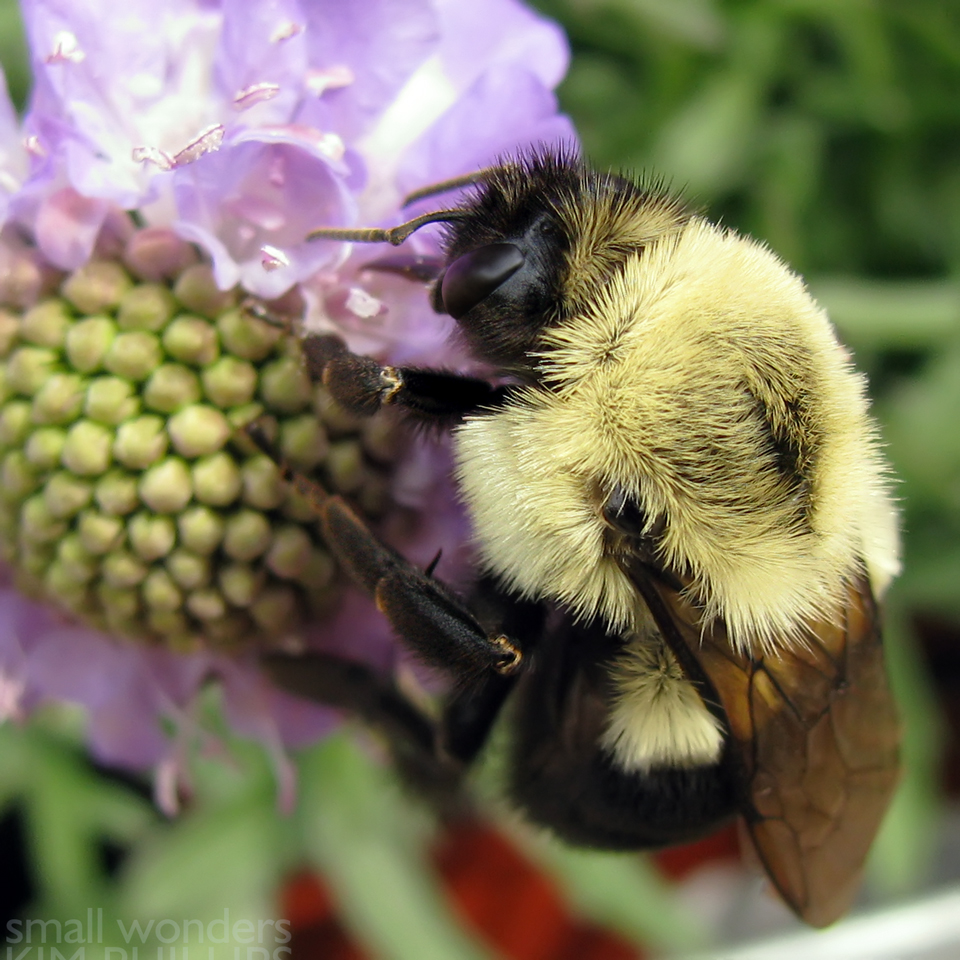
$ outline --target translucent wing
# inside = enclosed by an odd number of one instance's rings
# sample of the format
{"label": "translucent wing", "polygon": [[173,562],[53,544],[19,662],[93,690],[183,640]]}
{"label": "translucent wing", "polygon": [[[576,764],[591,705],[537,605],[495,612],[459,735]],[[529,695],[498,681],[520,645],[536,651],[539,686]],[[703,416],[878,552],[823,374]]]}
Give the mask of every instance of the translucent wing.
{"label": "translucent wing", "polygon": [[811,926],[826,926],[850,909],[860,884],[865,859],[891,799],[898,778],[900,727],[885,673],[877,607],[865,577],[850,583],[840,623],[810,623],[809,643],[800,649],[795,645],[772,656],[747,657],[732,650],[722,626],[703,632],[696,609],[674,588],[652,573],[633,577],[684,669],[694,678],[707,681],[727,717],[731,734],[740,746],[745,786],[743,813],[749,835],[770,878],[788,905]]}

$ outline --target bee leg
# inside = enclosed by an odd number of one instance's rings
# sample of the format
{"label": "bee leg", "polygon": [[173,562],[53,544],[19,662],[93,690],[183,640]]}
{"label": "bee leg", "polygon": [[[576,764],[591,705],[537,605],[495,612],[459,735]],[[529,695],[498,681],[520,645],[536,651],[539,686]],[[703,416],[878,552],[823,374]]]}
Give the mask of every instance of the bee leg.
{"label": "bee leg", "polygon": [[440,733],[442,746],[445,753],[465,765],[473,761],[484,745],[505,701],[515,684],[515,677],[488,672],[473,683],[458,687],[445,706]]}
{"label": "bee leg", "polygon": [[440,426],[451,426],[478,409],[501,405],[508,394],[508,388],[492,386],[484,380],[436,371],[403,367],[383,366],[372,358],[351,353],[338,337],[331,335],[307,336],[302,343],[309,373],[313,379],[321,380],[338,402],[349,411],[360,416],[371,416],[386,405],[396,406],[415,421]]}
{"label": "bee leg", "polygon": [[390,678],[379,674],[363,664],[327,654],[313,652],[299,655],[272,653],[261,656],[261,664],[276,685],[285,690],[326,706],[345,711],[382,733],[385,739],[396,767],[405,783],[443,815],[456,816],[465,814],[466,799],[461,787],[465,765],[440,747],[441,736],[437,723],[409,700]]}
{"label": "bee leg", "polygon": [[489,635],[460,598],[440,582],[379,540],[364,522],[340,496],[331,494],[319,484],[290,470],[277,456],[270,443],[253,424],[247,432],[256,445],[278,463],[288,480],[312,505],[317,515],[324,540],[334,557],[360,587],[370,594],[397,634],[428,663],[452,670],[459,680],[466,680],[490,671],[507,676],[519,671],[522,661],[522,651],[505,635],[498,632]]}

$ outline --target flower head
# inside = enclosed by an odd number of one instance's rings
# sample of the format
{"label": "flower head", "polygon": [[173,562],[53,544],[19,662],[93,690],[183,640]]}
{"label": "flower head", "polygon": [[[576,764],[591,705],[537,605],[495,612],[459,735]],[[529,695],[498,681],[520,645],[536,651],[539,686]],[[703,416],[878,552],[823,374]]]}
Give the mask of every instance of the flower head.
{"label": "flower head", "polygon": [[[399,654],[373,604],[349,589],[313,528],[311,509],[286,489],[271,462],[244,443],[243,427],[255,417],[268,424],[287,460],[352,497],[408,555],[425,563],[442,547],[448,575],[462,576],[464,525],[449,484],[443,447],[397,442],[388,419],[357,423],[304,376],[295,331],[334,328],[356,348],[395,362],[464,362],[447,343],[450,330],[414,283],[362,268],[377,253],[304,238],[314,226],[399,223],[401,196],[413,189],[481,167],[526,145],[574,138],[551,93],[566,67],[566,48],[558,29],[513,0],[357,0],[129,1],[119,8],[102,0],[24,0],[36,87],[22,129],[0,89],[0,478],[0,537],[7,565],[0,617],[0,716],[20,716],[47,698],[78,701],[88,707],[92,748],[103,761],[157,768],[160,799],[172,807],[198,689],[218,677],[233,726],[269,744],[286,786],[291,785],[281,746],[315,738],[335,720],[327,712],[276,692],[257,672],[251,649],[278,641],[317,645],[388,668]],[[436,236],[426,229],[411,242],[423,253],[437,253]],[[181,731],[172,740],[161,732],[161,717]]]}

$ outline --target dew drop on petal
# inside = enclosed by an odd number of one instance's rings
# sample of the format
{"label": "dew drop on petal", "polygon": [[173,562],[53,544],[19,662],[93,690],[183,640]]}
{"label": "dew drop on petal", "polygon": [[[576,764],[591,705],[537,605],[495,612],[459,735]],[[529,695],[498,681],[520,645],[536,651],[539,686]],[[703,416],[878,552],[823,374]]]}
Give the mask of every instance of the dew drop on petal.
{"label": "dew drop on petal", "polygon": [[314,144],[319,153],[324,156],[333,161],[338,161],[343,158],[345,151],[345,146],[343,141],[336,133],[321,133],[315,139]]}
{"label": "dew drop on petal", "polygon": [[383,305],[381,301],[358,287],[351,287],[345,303],[346,308],[356,316],[362,319],[370,319],[383,312]]}
{"label": "dew drop on petal", "polygon": [[281,89],[278,84],[265,81],[251,85],[237,92],[233,100],[233,107],[239,111],[245,110],[259,103],[267,101],[277,96]]}
{"label": "dew drop on petal", "polygon": [[303,32],[303,26],[293,21],[285,21],[278,26],[270,36],[270,43],[279,43],[293,38]]}
{"label": "dew drop on petal", "polygon": [[47,155],[47,150],[36,135],[29,135],[24,140],[24,146],[26,150],[30,155],[43,160]]}
{"label": "dew drop on petal", "polygon": [[353,71],[347,65],[335,65],[321,69],[313,69],[308,71],[305,78],[305,84],[308,91],[315,96],[319,97],[329,90],[339,89],[348,86],[354,82],[355,78]]}
{"label": "dew drop on petal", "polygon": [[45,63],[52,64],[68,62],[79,63],[85,59],[86,55],[73,32],[63,30],[58,32],[53,39],[53,49],[45,58]]}
{"label": "dew drop on petal", "polygon": [[199,135],[173,156],[174,165],[178,167],[194,162],[202,156],[219,149],[223,140],[225,129],[222,124],[213,124],[202,130]]}
{"label": "dew drop on petal", "polygon": [[271,272],[281,267],[290,265],[290,260],[284,252],[275,246],[265,244],[260,248],[261,256],[261,264],[266,272]]}

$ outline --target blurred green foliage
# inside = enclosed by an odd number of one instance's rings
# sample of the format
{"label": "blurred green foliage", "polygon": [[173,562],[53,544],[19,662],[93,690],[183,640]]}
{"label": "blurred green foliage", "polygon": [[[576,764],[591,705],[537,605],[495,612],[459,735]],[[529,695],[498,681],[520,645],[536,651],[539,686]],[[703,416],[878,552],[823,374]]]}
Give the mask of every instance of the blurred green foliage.
{"label": "blurred green foliage", "polygon": [[[934,829],[939,726],[911,627],[917,613],[934,613],[956,623],[960,617],[960,32],[960,3],[932,0],[538,0],[538,7],[567,26],[575,57],[560,94],[595,164],[660,175],[722,221],[763,239],[807,277],[871,380],[882,428],[899,482],[905,537],[905,571],[890,599],[890,667],[907,720],[907,777],[877,854],[878,879],[888,887],[908,885],[923,873]],[[346,921],[374,956],[480,958],[488,952],[454,920],[423,852],[432,831],[418,807],[399,793],[388,772],[340,735],[300,757],[301,801],[293,818],[275,812],[273,775],[259,750],[226,738],[234,761],[198,760],[194,800],[178,822],[165,822],[135,790],[95,774],[82,758],[82,740],[72,726],[48,720],[24,729],[0,728],[0,813],[16,802],[24,812],[37,896],[29,915],[66,918],[90,904],[102,904],[109,917],[216,916],[228,903],[237,917],[272,917],[278,880],[304,861],[326,875]],[[527,853],[553,874],[577,910],[635,939],[667,949],[690,946],[696,924],[683,925],[669,891],[643,862],[547,848],[526,837]],[[24,103],[28,76],[15,4],[0,0],[0,55],[16,100]],[[129,851],[118,875],[109,878],[101,863],[105,840]]]}

